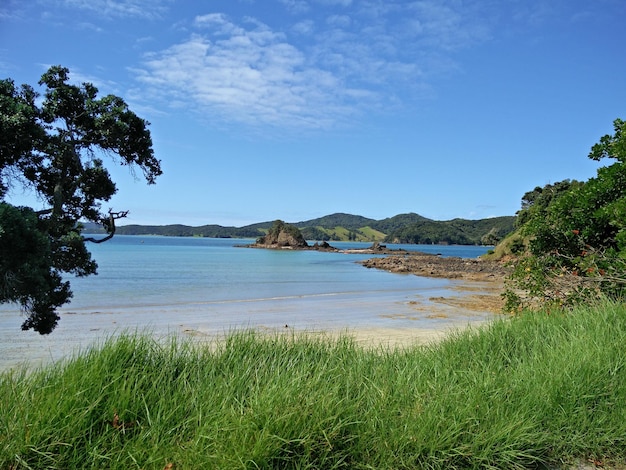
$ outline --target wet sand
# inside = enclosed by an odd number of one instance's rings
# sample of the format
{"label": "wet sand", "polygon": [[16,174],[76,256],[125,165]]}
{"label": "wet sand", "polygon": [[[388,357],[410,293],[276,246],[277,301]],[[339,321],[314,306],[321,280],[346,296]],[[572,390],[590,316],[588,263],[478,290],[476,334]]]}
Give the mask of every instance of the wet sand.
{"label": "wet sand", "polygon": [[[503,279],[484,281],[470,281],[452,284],[443,295],[425,298],[408,302],[411,308],[409,312],[398,314],[389,314],[381,313],[379,317],[387,321],[380,326],[374,327],[357,326],[353,328],[295,331],[297,333],[335,339],[341,335],[351,336],[356,343],[369,348],[405,347],[434,344],[443,339],[452,332],[470,328],[476,328],[502,316],[503,301],[500,294],[503,288]],[[261,327],[256,330],[272,334],[293,334],[295,330],[288,325],[278,328]],[[418,326],[426,323],[429,327],[412,326],[406,322],[413,322]],[[188,334],[203,334],[196,331],[187,331]],[[394,323],[400,323],[404,326],[395,326]]]}
{"label": "wet sand", "polygon": [[174,335],[210,344],[236,330],[251,329],[270,334],[300,334],[335,337],[341,334],[352,336],[357,343],[369,347],[389,347],[431,344],[444,338],[450,331],[479,326],[499,316],[501,304],[502,277],[490,276],[488,278],[452,280],[444,287],[407,292],[377,292],[320,296],[310,299],[296,298],[247,303],[216,303],[173,305],[152,305],[139,308],[103,308],[97,311],[68,311],[64,313],[57,329],[49,336],[19,330],[22,319],[18,312],[3,313],[0,323],[0,370],[6,370],[22,364],[34,367],[58,361],[102,343],[107,338],[126,332],[147,332],[161,338]]}

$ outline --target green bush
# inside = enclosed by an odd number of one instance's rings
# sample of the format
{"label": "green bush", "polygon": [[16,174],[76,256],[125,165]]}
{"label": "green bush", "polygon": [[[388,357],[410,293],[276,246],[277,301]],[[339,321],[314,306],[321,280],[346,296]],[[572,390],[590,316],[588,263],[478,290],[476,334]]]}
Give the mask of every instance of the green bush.
{"label": "green bush", "polygon": [[614,164],[598,169],[596,176],[583,183],[566,181],[534,190],[524,196],[518,218],[520,235],[529,240],[528,250],[517,260],[506,294],[507,310],[517,310],[521,307],[547,303],[560,306],[567,305],[604,296],[622,301],[626,292],[626,123],[618,118],[614,123],[615,134],[602,137],[599,144],[593,146],[589,157],[595,160],[610,158],[616,160]]}

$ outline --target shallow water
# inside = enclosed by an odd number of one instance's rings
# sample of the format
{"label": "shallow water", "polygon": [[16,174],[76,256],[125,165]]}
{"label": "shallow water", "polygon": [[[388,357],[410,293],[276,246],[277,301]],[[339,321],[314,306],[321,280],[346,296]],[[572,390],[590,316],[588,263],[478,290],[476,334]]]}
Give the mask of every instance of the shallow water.
{"label": "shallow water", "polygon": [[[355,262],[372,256],[368,255],[282,250],[263,250],[235,247],[252,241],[224,239],[118,236],[106,244],[89,246],[99,265],[99,275],[71,280],[75,295],[71,303],[62,309],[60,324],[50,336],[19,330],[23,319],[15,305],[0,305],[0,371],[24,361],[34,364],[60,359],[72,352],[91,346],[94,342],[123,331],[148,330],[158,335],[175,334],[209,337],[240,328],[280,329],[289,328],[299,331],[342,330],[381,328],[441,329],[450,326],[485,320],[490,314],[472,314],[433,318],[425,308],[415,309],[415,301],[427,306],[429,297],[454,295],[447,289],[456,284],[452,281],[391,273],[364,268]],[[487,250],[483,247],[456,247],[408,246],[408,248],[474,258]],[[369,244],[334,243],[338,248],[365,247]]]}

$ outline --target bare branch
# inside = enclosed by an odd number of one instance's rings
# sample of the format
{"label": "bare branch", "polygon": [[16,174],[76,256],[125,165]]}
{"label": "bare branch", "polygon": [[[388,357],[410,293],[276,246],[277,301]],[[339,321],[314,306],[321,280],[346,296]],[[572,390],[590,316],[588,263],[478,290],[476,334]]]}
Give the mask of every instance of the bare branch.
{"label": "bare branch", "polygon": [[107,236],[101,239],[97,239],[92,237],[83,237],[83,240],[86,241],[99,244],[105,242],[109,240],[114,236],[116,229],[115,220],[122,218],[124,218],[128,215],[129,211],[113,212],[110,208],[108,219],[103,220],[103,224],[108,232]]}

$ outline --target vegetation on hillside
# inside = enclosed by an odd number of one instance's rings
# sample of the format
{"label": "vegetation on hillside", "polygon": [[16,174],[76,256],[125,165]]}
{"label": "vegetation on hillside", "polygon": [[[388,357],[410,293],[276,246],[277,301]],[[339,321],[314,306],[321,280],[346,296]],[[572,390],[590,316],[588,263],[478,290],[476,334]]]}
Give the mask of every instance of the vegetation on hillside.
{"label": "vegetation on hillside", "polygon": [[316,226],[314,227],[306,227],[301,230],[306,239],[312,240],[333,241],[347,241],[370,242],[381,241],[385,239],[386,235],[367,226],[356,229],[349,229],[343,226],[327,227]]}
{"label": "vegetation on hillside", "polygon": [[247,227],[226,227],[218,225],[205,225],[196,227],[178,224],[171,224],[162,226],[148,225],[128,225],[119,227],[117,233],[121,235],[157,235],[166,236],[189,237],[226,238],[256,238],[264,234],[263,230]]}
{"label": "vegetation on hillside", "polygon": [[455,219],[443,222],[426,219],[394,230],[386,236],[385,241],[391,243],[404,243],[425,244],[442,243],[464,245],[493,245],[497,243],[514,229],[515,217],[497,217],[488,219],[477,220]]}
{"label": "vegetation on hillside", "polygon": [[604,135],[592,148],[588,158],[598,161],[606,159],[614,163],[597,169],[597,175],[585,182],[565,181],[535,189],[525,194],[522,200],[522,209],[518,215],[518,239],[525,244],[517,250],[522,253],[515,262],[515,269],[505,294],[508,310],[517,310],[523,307],[549,304],[554,307],[566,306],[582,301],[586,302],[601,297],[623,300],[626,294],[626,123],[618,118],[614,123],[614,135]]}
{"label": "vegetation on hillside", "polygon": [[372,224],[371,226],[380,231],[387,234],[403,229],[404,227],[432,220],[415,213],[407,213],[403,214],[399,214],[389,218],[383,219]]}
{"label": "vegetation on hillside", "polygon": [[[402,214],[378,221],[355,215],[339,213],[311,220],[291,224],[300,229],[306,240],[333,241],[362,241],[367,242],[384,241],[388,243],[421,243],[430,244],[435,243],[485,245],[494,245],[508,233],[513,230],[515,217],[509,216],[475,220],[456,219],[448,221],[435,221],[416,214]],[[137,235],[195,236],[219,238],[257,238],[266,234],[273,222],[262,222],[238,228],[215,225],[208,225],[197,227],[182,225],[149,226],[133,225],[118,227],[118,234]]]}
{"label": "vegetation on hillside", "polygon": [[480,330],[457,333],[436,346],[367,350],[345,337],[337,340],[309,337],[265,336],[247,332],[233,334],[213,348],[172,340],[163,344],[148,336],[124,336],[63,363],[30,373],[19,371],[0,374],[0,468],[93,468],[126,469],[240,468],[413,469],[489,468],[493,469],[556,468],[564,462],[589,459],[604,464],[626,456],[626,372],[623,346],[626,341],[626,311],[623,305],[606,303],[560,315],[531,315],[498,320]]}
{"label": "vegetation on hillside", "polygon": [[337,227],[343,227],[348,230],[356,230],[369,225],[377,221],[362,216],[343,213],[337,213],[329,215],[317,219],[313,219],[305,222],[294,223],[298,228],[313,227],[320,227],[330,229]]}

